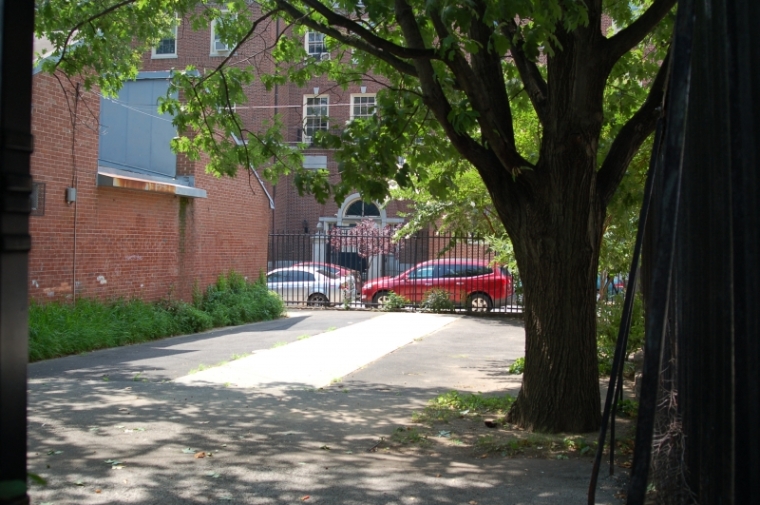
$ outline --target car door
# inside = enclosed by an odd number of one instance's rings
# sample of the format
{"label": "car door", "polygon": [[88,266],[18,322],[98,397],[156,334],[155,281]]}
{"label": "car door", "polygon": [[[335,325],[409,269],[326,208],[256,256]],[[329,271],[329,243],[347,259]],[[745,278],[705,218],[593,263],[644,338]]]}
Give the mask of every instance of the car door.
{"label": "car door", "polygon": [[285,292],[285,282],[287,275],[286,271],[277,271],[267,274],[267,288],[268,289],[278,294],[283,301],[288,302],[287,296]]}
{"label": "car door", "polygon": [[306,302],[311,294],[318,290],[315,274],[309,271],[301,270],[292,270],[290,273],[290,277],[289,288],[294,298],[300,302]]}
{"label": "car door", "polygon": [[424,294],[431,290],[434,286],[438,269],[437,265],[425,265],[416,268],[409,273],[405,282],[400,285],[404,288],[401,294],[414,303],[418,303],[422,301]]}
{"label": "car door", "polygon": [[336,270],[328,267],[320,267],[316,272],[314,285],[312,288],[312,292],[318,291],[326,296],[332,302],[337,302],[342,300],[342,294],[340,288],[340,276]]}
{"label": "car door", "polygon": [[445,291],[449,294],[449,299],[456,304],[461,304],[467,295],[465,283],[463,278],[466,274],[466,265],[458,263],[445,263],[439,265],[438,272],[438,277],[433,281],[434,286]]}

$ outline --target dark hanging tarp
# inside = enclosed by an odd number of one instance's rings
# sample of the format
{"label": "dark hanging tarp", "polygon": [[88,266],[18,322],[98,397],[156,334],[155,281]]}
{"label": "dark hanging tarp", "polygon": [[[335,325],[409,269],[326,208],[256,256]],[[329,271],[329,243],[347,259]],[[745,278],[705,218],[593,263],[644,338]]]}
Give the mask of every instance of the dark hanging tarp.
{"label": "dark hanging tarp", "polygon": [[[760,31],[752,27],[760,17],[760,3],[755,0],[728,0],[720,2],[680,0],[673,44],[669,85],[658,152],[651,158],[654,180],[650,213],[644,236],[642,280],[647,307],[647,334],[635,452],[627,499],[628,504],[643,504],[647,498],[657,503],[709,503],[740,504],[757,502],[760,492],[760,240]],[[594,474],[589,500],[593,500]],[[615,412],[608,403],[605,413]]]}

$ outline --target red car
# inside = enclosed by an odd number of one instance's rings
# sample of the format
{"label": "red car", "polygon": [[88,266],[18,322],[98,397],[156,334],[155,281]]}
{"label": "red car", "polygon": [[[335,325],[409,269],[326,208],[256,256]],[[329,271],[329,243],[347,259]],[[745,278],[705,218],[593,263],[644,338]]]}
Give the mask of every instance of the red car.
{"label": "red car", "polygon": [[465,259],[443,259],[423,262],[395,277],[383,277],[365,283],[362,289],[362,301],[366,304],[383,305],[391,291],[407,299],[414,304],[420,303],[427,292],[435,288],[447,291],[455,305],[475,312],[488,312],[494,307],[505,305],[508,298],[513,292],[511,275],[504,269],[490,265],[488,261]]}

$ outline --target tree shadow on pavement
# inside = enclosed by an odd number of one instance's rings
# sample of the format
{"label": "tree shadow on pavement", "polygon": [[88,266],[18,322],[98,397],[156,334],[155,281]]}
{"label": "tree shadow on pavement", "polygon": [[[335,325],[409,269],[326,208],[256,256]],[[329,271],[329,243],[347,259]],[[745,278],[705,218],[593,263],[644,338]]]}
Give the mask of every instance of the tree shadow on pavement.
{"label": "tree shadow on pavement", "polygon": [[[33,380],[30,385],[29,412],[29,470],[49,480],[47,486],[35,486],[29,491],[35,503],[113,503],[117,504],[228,503],[322,503],[347,504],[576,503],[584,499],[590,465],[587,461],[559,461],[498,458],[481,460],[465,453],[454,458],[415,448],[402,452],[371,451],[383,437],[388,437],[396,427],[411,424],[411,414],[440,392],[440,388],[407,387],[391,384],[351,381],[319,390],[295,384],[271,384],[264,390],[180,385],[172,382],[131,380],[88,381],[46,378]],[[597,494],[602,503],[613,503],[613,485]]]}

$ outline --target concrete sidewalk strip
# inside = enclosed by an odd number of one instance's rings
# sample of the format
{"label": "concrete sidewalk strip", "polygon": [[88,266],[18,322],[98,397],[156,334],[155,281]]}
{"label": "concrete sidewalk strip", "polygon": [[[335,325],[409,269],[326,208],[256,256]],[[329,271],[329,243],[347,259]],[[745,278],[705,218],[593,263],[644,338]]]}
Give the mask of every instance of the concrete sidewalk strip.
{"label": "concrete sidewalk strip", "polygon": [[280,347],[258,352],[251,356],[176,379],[175,382],[190,385],[225,385],[244,388],[305,387],[320,388],[328,385],[334,380],[342,377],[421,337],[432,333],[457,320],[458,316],[426,314],[391,313],[347,327],[321,334]]}

